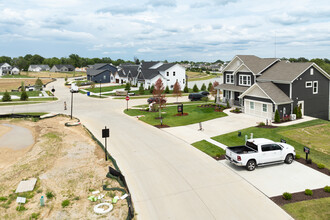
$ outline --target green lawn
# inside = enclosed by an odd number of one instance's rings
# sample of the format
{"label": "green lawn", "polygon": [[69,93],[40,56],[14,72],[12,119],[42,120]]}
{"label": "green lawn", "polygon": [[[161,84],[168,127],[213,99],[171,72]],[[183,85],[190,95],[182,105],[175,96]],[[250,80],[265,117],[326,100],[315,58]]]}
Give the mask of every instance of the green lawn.
{"label": "green lawn", "polygon": [[206,141],[207,140],[204,140],[193,143],[192,146],[193,146],[205,153],[212,157],[220,156],[225,154],[225,150],[224,150],[221,148]]}
{"label": "green lawn", "polygon": [[[117,86],[113,86],[101,87],[101,93],[104,92],[106,92],[113,91],[113,90],[125,88],[125,85],[121,85]],[[98,87],[94,88],[89,88],[85,90],[95,93],[99,93],[100,92],[100,88]]]}
{"label": "green lawn", "polygon": [[294,219],[301,220],[311,220],[309,219],[318,220],[326,220],[330,219],[330,197],[325,198],[317,199],[293,203],[284,205],[282,208],[290,214]]}
{"label": "green lawn", "polygon": [[[227,114],[220,112],[215,112],[213,108],[200,108],[196,105],[184,105],[183,112],[190,114],[186,116],[175,116],[177,113],[177,106],[171,106],[167,107],[162,110],[163,124],[165,124],[172,127],[185,125],[192,124],[209,120],[216,118],[227,116]],[[151,125],[160,125],[160,120],[154,118],[159,117],[159,112],[150,112],[142,111],[138,109],[129,109],[128,112],[125,108],[124,112],[130,116],[145,115],[144,117],[140,117],[139,120],[143,121]]]}
{"label": "green lawn", "polygon": [[0,102],[0,106],[4,106],[19,105],[33,104],[37,104],[42,103],[44,102],[21,102],[17,103],[5,102]]}
{"label": "green lawn", "polygon": [[32,77],[25,75],[5,75],[1,77],[0,78],[34,78],[36,77]]}
{"label": "green lawn", "polygon": [[[330,122],[328,121],[318,119],[316,120],[310,121],[294,125],[274,128],[273,129],[253,127],[241,130],[243,136],[239,137],[237,135],[237,131],[222,135],[211,138],[228,146],[233,146],[240,145],[244,144],[244,136],[246,135],[250,136],[251,132],[255,138],[267,138],[278,142],[282,139],[286,139],[287,143],[295,147],[296,153],[304,157],[303,147],[307,146],[311,148],[311,154],[308,156],[315,162],[324,164],[328,169],[330,166],[330,156],[326,153],[329,148],[330,132],[322,133],[325,131],[319,128],[324,127],[329,129]],[[312,139],[308,140],[308,138],[301,139],[302,131],[307,129],[309,131],[311,136],[316,135]],[[327,143],[327,147],[323,147],[325,142]]]}
{"label": "green lawn", "polygon": [[[27,93],[29,97],[36,96],[40,96],[38,95],[42,92],[38,91],[28,91]],[[9,92],[10,96],[11,95],[21,96],[21,92]],[[0,95],[3,95],[4,93],[5,92],[0,92]]]}

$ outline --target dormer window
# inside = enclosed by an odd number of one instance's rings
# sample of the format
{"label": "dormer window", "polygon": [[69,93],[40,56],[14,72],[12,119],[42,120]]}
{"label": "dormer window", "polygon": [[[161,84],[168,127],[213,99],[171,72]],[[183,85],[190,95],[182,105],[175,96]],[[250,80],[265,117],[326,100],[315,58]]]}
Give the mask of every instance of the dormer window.
{"label": "dormer window", "polygon": [[226,84],[234,84],[234,75],[232,74],[226,74]]}
{"label": "dormer window", "polygon": [[239,85],[246,86],[250,86],[251,84],[251,76],[249,75],[240,75],[239,78]]}

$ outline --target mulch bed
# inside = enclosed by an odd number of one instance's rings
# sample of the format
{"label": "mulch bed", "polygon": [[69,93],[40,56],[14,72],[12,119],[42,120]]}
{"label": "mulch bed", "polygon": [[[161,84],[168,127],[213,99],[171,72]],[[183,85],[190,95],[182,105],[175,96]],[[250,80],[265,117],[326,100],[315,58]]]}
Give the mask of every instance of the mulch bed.
{"label": "mulch bed", "polygon": [[220,157],[215,157],[217,156],[213,157],[213,158],[218,161],[220,160],[224,160],[225,159],[225,155],[221,155]]}
{"label": "mulch bed", "polygon": [[155,127],[160,128],[166,128],[171,127],[165,124],[162,125],[154,125]]}
{"label": "mulch bed", "polygon": [[276,128],[279,126],[267,125],[261,125],[263,126],[261,126],[259,125],[255,127],[264,128]]}
{"label": "mulch bed", "polygon": [[187,116],[189,114],[187,113],[181,113],[183,114],[179,113],[174,115],[175,116]]}
{"label": "mulch bed", "polygon": [[155,119],[164,119],[161,117],[155,117]]}
{"label": "mulch bed", "polygon": [[243,112],[237,112],[233,110],[229,111],[232,113],[239,114]]}
{"label": "mulch bed", "polygon": [[313,195],[311,196],[305,195],[305,192],[292,193],[292,199],[290,200],[285,200],[282,196],[271,197],[270,199],[278,205],[281,206],[287,204],[292,203],[309,200],[322,198],[329,197],[330,197],[330,193],[325,192],[323,187],[320,189],[311,190],[313,191]]}
{"label": "mulch bed", "polygon": [[330,174],[330,170],[327,168],[325,168],[321,169],[317,167],[317,164],[312,162],[311,164],[307,164],[305,159],[301,158],[297,159],[296,160],[296,161],[301,163],[311,168],[316,170],[329,176]]}

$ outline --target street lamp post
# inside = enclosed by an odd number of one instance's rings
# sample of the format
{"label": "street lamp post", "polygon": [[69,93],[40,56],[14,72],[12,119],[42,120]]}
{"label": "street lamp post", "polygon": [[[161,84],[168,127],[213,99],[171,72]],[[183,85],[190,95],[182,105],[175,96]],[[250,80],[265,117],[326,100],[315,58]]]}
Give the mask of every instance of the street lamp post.
{"label": "street lamp post", "polygon": [[101,79],[100,81],[100,99],[101,97]]}
{"label": "street lamp post", "polygon": [[73,91],[69,91],[71,92],[71,120],[72,120],[73,106]]}

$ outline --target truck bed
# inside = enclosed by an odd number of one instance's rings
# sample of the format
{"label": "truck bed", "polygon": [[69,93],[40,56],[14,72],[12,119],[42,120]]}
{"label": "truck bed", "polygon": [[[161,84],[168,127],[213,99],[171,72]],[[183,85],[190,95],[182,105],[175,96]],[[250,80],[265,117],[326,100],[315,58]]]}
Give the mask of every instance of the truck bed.
{"label": "truck bed", "polygon": [[226,148],[233,152],[237,154],[244,154],[256,152],[256,151],[244,145],[240,146],[238,146],[230,147]]}

